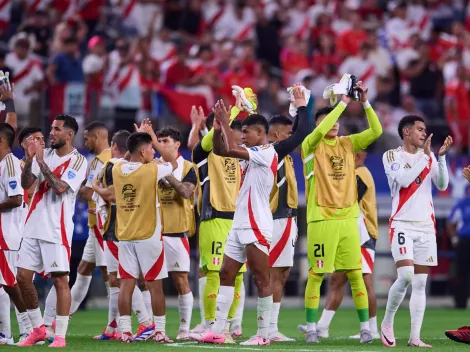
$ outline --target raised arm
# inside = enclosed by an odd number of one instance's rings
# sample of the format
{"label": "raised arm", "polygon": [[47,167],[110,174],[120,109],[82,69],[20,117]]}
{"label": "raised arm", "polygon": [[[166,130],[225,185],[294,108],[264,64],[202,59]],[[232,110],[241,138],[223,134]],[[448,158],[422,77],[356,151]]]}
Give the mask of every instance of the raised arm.
{"label": "raised arm", "polygon": [[[212,128],[202,139],[201,143],[201,147],[202,147],[204,151],[209,152],[212,150],[213,146],[213,142],[214,128]],[[241,110],[236,106],[235,106],[231,108],[230,117],[230,123],[237,117]]]}
{"label": "raised arm", "polygon": [[438,155],[437,165],[433,164],[432,173],[432,180],[435,185],[440,191],[444,191],[447,189],[449,182],[449,174],[446,162],[445,156],[447,152],[450,148],[453,143],[452,137],[448,136],[444,142],[443,146],[440,149]]}
{"label": "raised arm", "polygon": [[17,128],[17,117],[13,98],[14,92],[14,84],[10,84],[9,78],[5,81],[0,88],[0,100],[5,104],[6,110],[6,117],[5,122],[12,126],[15,131]]}
{"label": "raised arm", "polygon": [[25,152],[26,154],[26,158],[23,171],[21,175],[21,185],[23,189],[27,189],[29,190],[36,180],[38,178],[33,174],[32,169],[33,159],[36,153],[36,143],[32,137],[28,137],[26,141],[26,147]]}
{"label": "raised arm", "polygon": [[153,146],[156,150],[161,156],[165,162],[167,162],[171,164],[174,170],[176,169],[178,165],[176,159],[171,151],[167,150],[161,146],[161,145],[158,141],[158,139],[150,123],[143,123],[141,127],[142,131],[147,133],[151,136],[153,144]]}
{"label": "raised arm", "polygon": [[195,145],[199,142],[201,128],[204,122],[204,113],[202,109],[202,107],[196,108],[196,106],[192,106],[191,113],[192,128],[191,128],[188,139],[188,147],[189,149],[193,149]]}

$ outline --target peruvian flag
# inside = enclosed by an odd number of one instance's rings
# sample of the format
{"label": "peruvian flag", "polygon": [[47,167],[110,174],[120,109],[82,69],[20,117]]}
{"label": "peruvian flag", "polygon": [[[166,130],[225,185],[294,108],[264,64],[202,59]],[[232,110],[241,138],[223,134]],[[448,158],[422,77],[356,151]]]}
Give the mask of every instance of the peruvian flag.
{"label": "peruvian flag", "polygon": [[213,265],[220,265],[220,258],[218,257],[214,257],[212,260]]}
{"label": "peruvian flag", "polygon": [[317,267],[319,268],[323,268],[324,264],[324,261],[322,260],[317,260]]}
{"label": "peruvian flag", "polygon": [[399,250],[400,254],[402,255],[406,254],[407,250],[406,252],[406,247],[400,247]]}
{"label": "peruvian flag", "polygon": [[183,121],[191,125],[190,115],[192,106],[202,106],[204,111],[207,113],[208,109],[205,96],[204,95],[198,94],[190,94],[177,91],[178,90],[163,87],[159,87],[158,91],[166,100],[170,108],[175,115]]}
{"label": "peruvian flag", "polygon": [[76,117],[80,117],[84,116],[85,100],[86,97],[85,92],[85,84],[81,83],[69,83],[65,84],[58,84],[50,87],[49,101],[50,105],[50,116],[52,121],[56,115],[63,114],[68,114]]}

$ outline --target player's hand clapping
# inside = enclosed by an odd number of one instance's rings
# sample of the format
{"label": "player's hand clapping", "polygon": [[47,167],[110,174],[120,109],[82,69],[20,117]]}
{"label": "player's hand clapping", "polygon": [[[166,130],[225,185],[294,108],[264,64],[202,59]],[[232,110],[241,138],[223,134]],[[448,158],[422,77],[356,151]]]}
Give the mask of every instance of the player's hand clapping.
{"label": "player's hand clapping", "polygon": [[451,136],[447,136],[443,144],[439,150],[438,154],[439,156],[443,156],[446,155],[446,154],[452,145],[453,144],[453,140]]}
{"label": "player's hand clapping", "polygon": [[424,143],[424,152],[427,156],[431,157],[431,142],[433,134],[431,133],[427,138]]}
{"label": "player's hand clapping", "polygon": [[25,152],[27,159],[31,160],[32,159],[33,159],[36,154],[36,145],[35,140],[33,136],[29,136],[26,140],[26,147]]}
{"label": "player's hand clapping", "polygon": [[468,166],[463,169],[463,174],[465,178],[466,178],[469,183],[470,183],[470,166]]}
{"label": "player's hand clapping", "polygon": [[197,126],[202,127],[205,123],[205,118],[206,118],[202,107],[200,105],[197,109],[196,106],[192,106],[191,113],[190,115],[192,124]]}
{"label": "player's hand clapping", "polygon": [[360,95],[359,101],[363,103],[365,103],[368,99],[368,88],[367,88],[364,86],[362,81],[358,81],[355,87],[357,89],[360,91]]}
{"label": "player's hand clapping", "polygon": [[36,140],[34,140],[36,153],[36,161],[40,164],[44,162],[44,149],[40,141]]}
{"label": "player's hand clapping", "polygon": [[11,85],[9,80],[6,80],[0,87],[0,101],[4,102],[10,99],[13,99],[13,97],[15,89],[14,83],[12,84]]}
{"label": "player's hand clapping", "polygon": [[295,83],[292,92],[294,98],[289,100],[296,108],[303,107],[307,105],[307,103],[304,92],[301,88],[301,83]]}
{"label": "player's hand clapping", "polygon": [[220,125],[227,124],[229,123],[230,117],[231,106],[229,106],[227,110],[223,101],[224,100],[219,100],[216,104],[213,110],[215,119],[213,119],[218,121]]}

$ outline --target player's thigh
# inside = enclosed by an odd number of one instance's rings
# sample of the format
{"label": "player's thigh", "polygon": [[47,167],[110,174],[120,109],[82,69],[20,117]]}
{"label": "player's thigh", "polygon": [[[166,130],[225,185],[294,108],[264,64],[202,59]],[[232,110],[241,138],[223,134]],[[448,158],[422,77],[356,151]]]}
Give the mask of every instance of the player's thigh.
{"label": "player's thigh", "polygon": [[163,243],[166,263],[168,272],[189,272],[190,266],[190,251],[189,242],[187,236],[176,237],[170,236],[163,236]]}
{"label": "player's thigh", "polygon": [[119,255],[118,242],[110,241],[106,241],[105,244],[105,249],[104,253],[105,259],[107,265],[107,269],[108,273],[113,273],[118,271],[119,263]]}
{"label": "player's thigh", "polygon": [[18,252],[16,251],[12,251],[4,250],[0,249],[0,285],[3,285],[13,287],[17,283],[16,278],[17,270],[16,268]]}
{"label": "player's thigh", "polygon": [[309,268],[314,272],[319,274],[324,273],[330,273],[334,271],[335,260],[339,237],[338,220],[326,220],[324,221],[309,222],[307,226],[307,245]]}
{"label": "player's thigh", "polygon": [[222,264],[222,261],[225,248],[225,244],[232,225],[233,220],[223,219],[216,219],[218,218],[201,221],[199,229],[199,246],[201,266],[203,269],[211,271],[219,271]]}
{"label": "player's thigh", "polygon": [[414,265],[431,266],[438,266],[437,252],[437,248],[436,237],[434,233],[421,232],[417,237],[414,243]]}
{"label": "player's thigh", "polygon": [[374,269],[375,257],[375,245],[376,241],[374,238],[370,237],[368,241],[367,241],[361,246],[362,264],[362,273],[365,274],[372,274]]}
{"label": "player's thigh", "polygon": [[297,226],[294,218],[285,218],[281,219],[275,219],[273,223],[273,233],[271,246],[269,254],[269,261],[270,267],[292,267],[295,253],[295,246],[297,239]]}
{"label": "player's thigh", "polygon": [[95,240],[94,230],[91,228],[87,228],[89,229],[88,233],[88,237],[85,245],[82,257],[82,260],[87,262],[90,263],[94,263],[96,262],[95,255]]}
{"label": "player's thigh", "polygon": [[135,242],[135,250],[140,268],[145,281],[149,281],[160,280],[168,277],[168,274],[164,252],[163,241],[160,235],[154,235],[148,239]]}
{"label": "player's thigh", "polygon": [[29,270],[36,272],[43,272],[44,266],[42,258],[41,250],[38,239],[28,238],[23,238],[18,252],[17,263],[17,267]]}
{"label": "player's thigh", "polygon": [[224,254],[228,257],[239,263],[245,263],[247,259],[245,249],[245,245],[240,241],[239,234],[239,230],[232,229],[229,234],[227,238],[224,250]]}
{"label": "player's thigh", "polygon": [[40,240],[39,245],[41,250],[42,260],[44,264],[44,270],[46,274],[59,273],[65,273],[70,271],[70,248],[65,246],[61,244]]}
{"label": "player's thigh", "polygon": [[104,241],[101,233],[97,226],[96,225],[93,229],[94,233],[93,240],[93,245],[95,261],[96,266],[98,266],[103,267],[107,265],[104,253],[105,247],[105,241]]}
{"label": "player's thigh", "polygon": [[138,279],[140,275],[141,271],[139,264],[137,253],[135,249],[135,241],[120,241],[118,244],[119,261],[118,272],[118,278],[123,279]]}
{"label": "player's thigh", "polygon": [[392,255],[395,262],[396,263],[403,260],[414,260],[414,241],[417,236],[416,231],[407,228],[399,227],[395,227],[390,230],[390,242]]}
{"label": "player's thigh", "polygon": [[357,219],[353,218],[351,219],[337,220],[338,224],[339,238],[335,261],[335,269],[339,271],[362,269],[362,259],[360,241],[359,230],[357,224]]}

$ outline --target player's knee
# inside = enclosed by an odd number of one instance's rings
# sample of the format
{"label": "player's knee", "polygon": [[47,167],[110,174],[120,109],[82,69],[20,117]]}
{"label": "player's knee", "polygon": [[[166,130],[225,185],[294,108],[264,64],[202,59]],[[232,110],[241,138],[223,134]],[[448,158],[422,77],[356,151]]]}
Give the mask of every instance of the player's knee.
{"label": "player's knee", "polygon": [[189,284],[188,280],[187,275],[183,275],[177,274],[179,275],[173,275],[172,279],[173,279],[175,286],[176,289],[179,294],[185,294],[189,292]]}
{"label": "player's knee", "polygon": [[414,292],[425,292],[426,287],[427,275],[428,274],[414,274],[412,280],[412,288]]}
{"label": "player's knee", "polygon": [[18,284],[21,286],[28,285],[26,284],[30,283],[32,284],[32,280],[31,276],[26,270],[19,268],[16,279],[17,279]]}
{"label": "player's knee", "polygon": [[219,273],[220,279],[220,285],[225,286],[234,286],[235,281],[237,273],[237,271],[234,272],[228,265],[222,265],[222,266]]}
{"label": "player's knee", "polygon": [[406,287],[410,285],[412,282],[414,274],[414,270],[413,266],[402,266],[404,267],[399,267],[397,270],[398,276],[397,281],[398,281],[403,285]]}
{"label": "player's knee", "polygon": [[68,282],[68,278],[67,275],[60,275],[62,276],[55,275],[57,276],[52,276],[52,280],[55,288],[56,288],[57,291],[64,290],[70,290]]}
{"label": "player's knee", "polygon": [[84,260],[81,260],[77,269],[77,272],[82,275],[85,276],[91,276],[92,273],[95,267],[95,264],[93,263],[88,262]]}
{"label": "player's knee", "polygon": [[118,279],[117,275],[112,275],[111,273],[109,276],[109,285],[110,287],[119,288],[120,286],[120,279]]}

